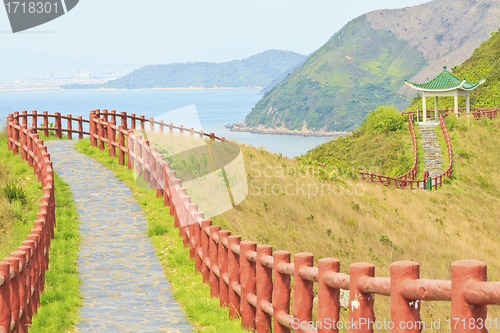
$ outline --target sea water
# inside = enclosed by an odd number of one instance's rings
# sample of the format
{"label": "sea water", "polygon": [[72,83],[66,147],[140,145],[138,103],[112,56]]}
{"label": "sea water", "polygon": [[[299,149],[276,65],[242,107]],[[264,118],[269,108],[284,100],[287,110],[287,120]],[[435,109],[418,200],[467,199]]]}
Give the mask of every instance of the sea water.
{"label": "sea water", "polygon": [[241,132],[230,132],[224,125],[242,122],[262,96],[257,89],[183,90],[176,90],[35,90],[13,91],[0,91],[0,124],[4,124],[8,114],[17,111],[27,110],[29,114],[33,109],[39,112],[46,111],[50,113],[59,112],[64,115],[81,116],[87,120],[89,116],[89,112],[94,109],[102,109],[114,110],[118,112],[125,111],[129,114],[144,115],[146,119],[157,117],[167,112],[194,104],[198,113],[203,131],[207,133],[213,132],[220,137],[251,145],[290,157],[299,156],[318,145],[333,139],[333,137],[305,137],[286,135],[257,134]]}

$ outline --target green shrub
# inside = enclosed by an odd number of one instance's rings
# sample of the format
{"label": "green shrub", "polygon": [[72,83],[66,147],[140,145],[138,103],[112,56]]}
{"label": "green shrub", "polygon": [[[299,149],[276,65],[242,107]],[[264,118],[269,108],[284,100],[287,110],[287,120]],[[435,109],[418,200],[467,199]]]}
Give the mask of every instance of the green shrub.
{"label": "green shrub", "polygon": [[15,184],[12,182],[7,184],[2,188],[2,192],[5,198],[7,198],[11,203],[16,200],[21,202],[24,203],[26,202],[27,194],[20,184]]}
{"label": "green shrub", "polygon": [[366,117],[361,126],[361,131],[366,133],[381,132],[396,132],[402,129],[405,122],[405,118],[398,112],[394,106],[379,106],[376,110],[372,110]]}

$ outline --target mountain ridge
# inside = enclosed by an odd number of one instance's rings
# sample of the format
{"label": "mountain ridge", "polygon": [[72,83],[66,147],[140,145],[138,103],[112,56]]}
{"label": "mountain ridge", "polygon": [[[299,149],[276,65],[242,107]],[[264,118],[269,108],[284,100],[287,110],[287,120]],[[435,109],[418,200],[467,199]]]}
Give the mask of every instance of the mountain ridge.
{"label": "mountain ridge", "polygon": [[221,87],[230,88],[253,87],[263,87],[293,65],[303,60],[307,57],[291,51],[275,50],[268,50],[241,60],[236,60],[220,63],[197,62],[191,63],[178,63],[163,65],[153,65],[142,67],[118,79],[97,85],[66,85],[60,87],[64,89],[134,89],[167,88],[214,88]]}
{"label": "mountain ridge", "polygon": [[415,91],[403,89],[405,79],[419,82],[439,72],[443,64],[452,67],[458,65],[472,54],[475,48],[500,26],[500,0],[480,0],[470,1],[435,0],[422,5],[393,10],[381,10],[362,15],[348,23],[326,43],[309,57],[307,61],[264,95],[245,119],[247,126],[284,127],[290,130],[301,129],[307,123],[307,130],[350,131],[356,128],[367,113],[383,103],[392,104],[401,109],[409,104]]}

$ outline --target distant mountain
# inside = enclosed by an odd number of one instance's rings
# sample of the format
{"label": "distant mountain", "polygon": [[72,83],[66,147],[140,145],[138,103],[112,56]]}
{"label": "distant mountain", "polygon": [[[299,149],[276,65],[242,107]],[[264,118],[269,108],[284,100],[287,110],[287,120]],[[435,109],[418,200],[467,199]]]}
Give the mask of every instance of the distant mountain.
{"label": "distant mountain", "polygon": [[248,127],[261,126],[294,129],[337,131],[354,130],[369,111],[384,103],[393,104],[400,108],[407,106],[414,91],[403,89],[405,79],[415,82],[420,82],[439,73],[443,65],[457,66],[470,56],[475,48],[500,26],[500,0],[436,0],[419,6],[394,10],[382,10],[363,15],[349,22],[324,45],[309,57],[303,65],[296,69],[282,81],[265,94],[245,120]]}
{"label": "distant mountain", "polygon": [[286,78],[286,76],[293,72],[296,69],[301,66],[307,61],[307,57],[306,56],[303,60],[289,68],[278,76],[264,87],[260,93],[261,94],[263,94],[270,90],[275,86]]}
{"label": "distant mountain", "polygon": [[177,63],[165,65],[153,65],[140,68],[120,78],[101,85],[76,85],[78,84],[60,86],[64,89],[94,89],[98,88],[123,89],[162,88],[203,88],[226,87],[232,88],[247,87],[264,87],[279,75],[292,66],[304,60],[306,56],[289,51],[275,50],[268,50],[245,59],[219,63],[196,62],[192,63]]}

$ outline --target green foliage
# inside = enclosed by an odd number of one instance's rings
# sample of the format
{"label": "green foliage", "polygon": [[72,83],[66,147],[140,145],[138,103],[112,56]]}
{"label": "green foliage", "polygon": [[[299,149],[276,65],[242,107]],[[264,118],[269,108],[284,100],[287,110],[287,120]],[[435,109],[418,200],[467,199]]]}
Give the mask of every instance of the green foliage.
{"label": "green foliage", "polygon": [[448,132],[452,132],[457,126],[458,120],[456,116],[452,115],[449,116],[445,118],[445,124],[447,128]]}
{"label": "green foliage", "polygon": [[361,131],[365,133],[384,132],[384,133],[391,132],[396,132],[402,129],[405,122],[404,117],[398,112],[394,106],[380,106],[375,110],[370,111],[361,125]]}
{"label": "green foliage", "polygon": [[[466,78],[468,82],[479,80],[486,76],[486,82],[470,92],[470,103],[471,107],[486,108],[491,108],[500,107],[500,62],[498,61],[500,57],[500,28],[499,31],[492,33],[490,38],[482,43],[481,46],[476,49],[471,57],[459,66],[453,68],[452,73],[459,78]],[[450,110],[454,108],[454,100],[451,96],[444,98],[439,98],[439,109],[449,108]],[[415,106],[422,106],[422,100],[418,96],[406,110],[414,110]],[[459,107],[465,107],[465,98],[459,98]]]}
{"label": "green foliage", "polygon": [[[413,151],[411,137],[408,127],[400,113],[392,106],[381,106],[370,112],[362,123],[360,128],[351,135],[339,138],[315,147],[306,154],[296,158],[304,168],[314,168],[324,179],[335,179],[340,176],[355,178],[353,170],[377,173],[393,176],[398,176],[408,171],[413,164]],[[326,167],[315,167],[319,164],[326,164]]]}
{"label": "green foliage", "polygon": [[409,46],[408,42],[399,39],[391,32],[373,29],[363,15],[347,24],[301,66],[294,71],[281,82],[265,94],[244,121],[250,126],[255,126],[260,123],[269,128],[277,123],[291,129],[302,129],[305,120],[308,130],[327,130],[350,131],[356,128],[368,112],[384,102],[402,107],[409,102],[406,96],[399,95],[397,91],[405,79],[409,79],[427,64],[421,52]]}
{"label": "green foliage", "polygon": [[237,60],[221,63],[196,62],[192,63],[177,63],[165,65],[153,65],[140,68],[118,79],[102,84],[94,84],[82,85],[74,84],[61,86],[62,89],[93,89],[104,88],[127,89],[153,88],[192,87],[212,88],[217,87],[264,87],[276,77],[292,66],[304,60],[306,56],[289,51],[269,50],[242,60]]}
{"label": "green foliage", "polygon": [[22,203],[26,203],[27,195],[26,191],[24,190],[20,184],[16,184],[12,182],[11,182],[7,184],[2,188],[2,192],[5,198],[7,198],[11,203],[16,200],[21,202]]}

